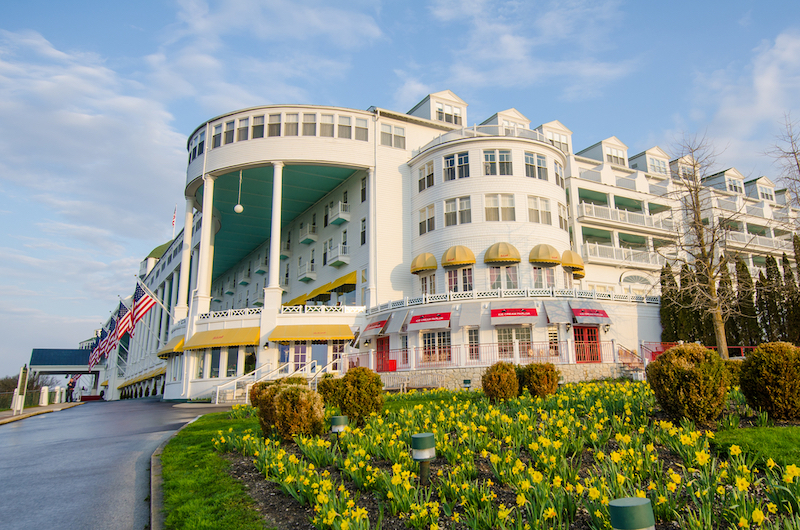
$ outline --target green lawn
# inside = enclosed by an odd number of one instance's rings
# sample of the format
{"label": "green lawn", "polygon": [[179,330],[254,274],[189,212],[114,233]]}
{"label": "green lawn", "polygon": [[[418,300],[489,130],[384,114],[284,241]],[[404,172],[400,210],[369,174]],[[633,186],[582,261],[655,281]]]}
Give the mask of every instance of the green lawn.
{"label": "green lawn", "polygon": [[792,427],[768,427],[735,429],[716,433],[715,444],[720,451],[725,451],[732,445],[738,445],[744,452],[765,456],[759,458],[762,466],[769,456],[780,465],[800,463],[800,425]]}
{"label": "green lawn", "polygon": [[260,430],[256,419],[230,420],[228,412],[205,415],[179,432],[166,446],[162,455],[162,466],[164,507],[166,514],[165,527],[175,529],[228,529],[263,530],[268,528],[263,522],[261,516],[254,508],[242,485],[227,474],[228,463],[213,450],[211,439],[221,430],[227,432],[232,426],[235,432],[242,432],[247,429]]}

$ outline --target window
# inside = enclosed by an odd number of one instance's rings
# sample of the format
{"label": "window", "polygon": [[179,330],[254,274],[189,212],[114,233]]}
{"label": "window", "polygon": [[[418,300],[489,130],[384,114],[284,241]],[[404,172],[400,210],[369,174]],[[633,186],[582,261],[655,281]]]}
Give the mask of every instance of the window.
{"label": "window", "polygon": [[654,173],[667,174],[667,165],[666,161],[657,159],[649,158],[649,171]]}
{"label": "window", "polygon": [[625,155],[624,151],[615,148],[605,147],[606,157],[606,161],[610,163],[624,166],[626,164]]}
{"label": "window", "polygon": [[249,130],[249,118],[240,118],[239,121],[239,127],[237,131],[237,141],[243,141],[248,140]]}
{"label": "window", "polygon": [[485,198],[485,217],[486,221],[500,221],[499,200],[499,195],[487,195]]}
{"label": "window", "polygon": [[368,123],[367,119],[361,118],[356,118],[355,129],[355,140],[368,141]]}
{"label": "window", "polygon": [[238,355],[238,347],[230,347],[227,354],[226,377],[234,377],[237,375]]}
{"label": "window", "polygon": [[326,115],[322,114],[320,122],[320,137],[334,137],[334,115]]}
{"label": "window", "polygon": [[268,135],[270,137],[276,137],[281,135],[281,114],[269,114]]}
{"label": "window", "polygon": [[444,181],[451,181],[456,179],[455,160],[455,155],[449,155],[444,157]]}
{"label": "window", "polygon": [[351,118],[344,116],[339,116],[338,121],[338,137],[341,138],[351,139]]}
{"label": "window", "polygon": [[348,202],[348,191],[346,190],[344,190],[342,196],[342,202],[343,204],[347,204]]}
{"label": "window", "polygon": [[445,201],[445,226],[451,226],[459,224],[471,223],[471,216],[470,197],[462,197]]}
{"label": "window", "polygon": [[196,366],[195,378],[200,379],[204,378],[204,372],[206,351],[198,352],[196,359],[197,359]]}
{"label": "window", "polygon": [[362,246],[366,244],[366,218],[361,218],[361,223],[360,242]]}
{"label": "window", "polygon": [[452,269],[447,271],[447,281],[448,291],[453,292],[458,292],[462,291],[467,292],[473,290],[473,270],[471,266],[463,269]]}
{"label": "window", "polygon": [[388,146],[392,146],[392,126],[387,124],[381,124],[381,145]]}
{"label": "window", "polygon": [[562,189],[565,189],[565,185],[564,170],[559,162],[554,162],[554,170],[556,182]]}
{"label": "window", "polygon": [[362,203],[366,201],[367,195],[367,179],[366,177],[362,177],[361,182],[361,201]]}
{"label": "window", "polygon": [[514,196],[510,194],[500,194],[501,221],[515,221],[515,213]]}
{"label": "window", "polygon": [[484,151],[484,175],[497,175],[496,156],[495,151]]}
{"label": "window", "polygon": [[298,136],[299,118],[299,114],[286,114],[286,123],[284,135],[287,136]]}
{"label": "window", "polygon": [[316,136],[316,114],[303,114],[303,136]]}
{"label": "window", "polygon": [[509,358],[513,356],[514,348],[514,341],[518,341],[518,351],[522,354],[530,349],[531,345],[531,329],[528,327],[497,327],[498,345],[498,353],[501,358]]}
{"label": "window", "polygon": [[210,378],[218,378],[220,369],[220,360],[221,348],[216,347],[211,349],[210,370]]}
{"label": "window", "polygon": [[546,157],[541,155],[536,155],[537,174],[537,178],[541,180],[545,180],[545,181],[549,180],[547,170]]}
{"label": "window", "polygon": [[511,151],[507,150],[499,150],[499,169],[500,175],[513,175],[512,166]]}
{"label": "window", "polygon": [[469,164],[468,153],[464,153],[458,153],[457,158],[458,156],[458,169],[457,167],[458,178],[469,178]]}
{"label": "window", "polygon": [[449,362],[452,356],[451,351],[451,333],[447,331],[445,332],[433,332],[423,333],[422,337],[423,349],[423,355],[422,362]]}
{"label": "window", "polygon": [[221,146],[222,129],[222,125],[214,125],[214,133],[212,137],[212,148],[216,148]]}
{"label": "window", "polygon": [[568,230],[568,215],[567,210],[565,206],[559,203],[558,205],[559,227],[564,230]]}
{"label": "window", "polygon": [[727,180],[727,190],[733,192],[739,193],[743,193],[743,188],[740,182],[736,180]]}
{"label": "window", "polygon": [[469,360],[478,360],[479,358],[480,345],[479,334],[479,329],[468,329],[468,350]]}
{"label": "window", "polygon": [[456,125],[461,125],[462,121],[461,108],[441,103],[436,103],[436,120],[448,123],[452,123]]}
{"label": "window", "polygon": [[235,121],[232,120],[226,123],[225,125],[224,144],[226,145],[234,141],[234,135]]}
{"label": "window", "polygon": [[528,196],[528,204],[529,222],[545,224],[551,225],[552,223],[550,208],[549,203],[549,199],[531,196]]}
{"label": "window", "polygon": [[432,161],[431,161],[419,168],[418,192],[420,192],[434,185],[434,165]]}
{"label": "window", "polygon": [[536,177],[536,167],[535,154],[526,152],[524,155],[525,159],[525,173],[527,177],[534,178]]}
{"label": "window", "polygon": [[197,153],[198,155],[202,155],[204,151],[205,137],[205,131],[201,131],[199,136],[199,140]]}
{"label": "window", "polygon": [[333,371],[337,371],[340,369],[339,362],[341,358],[345,351],[345,345],[347,341],[338,339],[332,341],[331,346],[331,359],[332,363],[331,370]]}
{"label": "window", "polygon": [[547,132],[546,135],[547,138],[550,143],[565,153],[569,153],[568,137],[562,134],[551,132]]}
{"label": "window", "polygon": [[568,289],[572,289],[573,287],[573,274],[572,272],[567,270],[563,270],[564,278],[564,288]]}
{"label": "window", "polygon": [[490,280],[490,289],[518,289],[519,282],[518,284],[517,264],[504,266],[493,266],[489,268]]}
{"label": "window", "polygon": [[323,227],[327,227],[328,226],[329,214],[329,206],[327,203],[324,207],[323,223]]}
{"label": "window", "polygon": [[533,287],[538,289],[543,288],[555,287],[555,278],[554,267],[543,267],[533,266]]}
{"label": "window", "polygon": [[342,244],[343,246],[347,246],[347,230],[343,230],[342,235]]}
{"label": "window", "polygon": [[762,200],[763,199],[775,202],[774,201],[774,195],[772,189],[760,186],[758,188],[759,192],[759,196]]}
{"label": "window", "polygon": [[405,128],[383,124],[381,126],[381,145],[392,146],[396,148],[405,149]]}
{"label": "window", "polygon": [[420,275],[420,280],[421,292],[423,295],[430,294],[435,294],[435,272],[434,274]]}
{"label": "window", "polygon": [[264,115],[260,116],[253,116],[252,135],[252,139],[259,138],[264,138]]}
{"label": "window", "polygon": [[434,205],[430,205],[425,208],[422,208],[419,212],[420,221],[419,224],[419,235],[422,235],[435,229]]}

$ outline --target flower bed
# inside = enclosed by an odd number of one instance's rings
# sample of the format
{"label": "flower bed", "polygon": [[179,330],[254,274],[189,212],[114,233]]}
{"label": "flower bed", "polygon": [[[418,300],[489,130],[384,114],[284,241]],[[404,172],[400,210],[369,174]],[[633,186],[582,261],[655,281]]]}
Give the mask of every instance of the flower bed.
{"label": "flower bed", "polygon": [[[359,492],[368,492],[384,501],[386,518],[400,518],[408,528],[420,529],[455,528],[496,529],[609,528],[608,501],[620,497],[649,497],[660,528],[677,522],[680,528],[700,529],[731,528],[800,529],[798,502],[800,498],[800,469],[795,465],[780,466],[768,458],[763,469],[756,469],[756,457],[731,446],[729,460],[717,458],[708,444],[714,433],[651,418],[655,399],[646,383],[568,384],[546,399],[525,396],[494,405],[476,394],[435,391],[426,396],[430,401],[418,402],[413,394],[401,397],[381,415],[370,416],[363,428],[348,429],[337,439],[299,437],[289,445],[251,433],[219,432],[213,443],[219,451],[237,451],[251,458],[260,472],[288,495],[313,509],[313,526],[322,529],[369,529],[379,524],[358,502]],[[435,435],[437,457],[431,464],[431,484],[423,487],[418,479],[420,465],[410,457],[411,434],[429,431]]]}

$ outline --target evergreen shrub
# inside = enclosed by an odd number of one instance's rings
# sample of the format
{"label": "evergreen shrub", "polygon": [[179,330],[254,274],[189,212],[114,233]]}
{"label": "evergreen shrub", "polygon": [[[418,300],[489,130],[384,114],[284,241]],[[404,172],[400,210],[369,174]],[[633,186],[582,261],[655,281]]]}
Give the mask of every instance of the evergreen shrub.
{"label": "evergreen shrub", "polygon": [[481,379],[483,392],[487,397],[493,401],[511,399],[519,395],[519,384],[515,367],[512,363],[504,362],[500,361],[487,368],[483,374]]}
{"label": "evergreen shrub", "polygon": [[705,424],[716,419],[721,413],[725,405],[729,375],[727,369],[717,353],[698,344],[689,343],[676,346],[668,350],[647,366],[646,372],[648,381],[659,404],[665,413],[677,419],[686,418],[698,423]]}
{"label": "evergreen shrub", "polygon": [[372,413],[381,413],[384,404],[383,385],[380,375],[365,367],[356,367],[348,370],[342,378],[339,384],[338,403],[342,415],[347,415],[350,421],[355,421],[357,425],[364,425],[365,418]]}
{"label": "evergreen shrub", "polygon": [[552,363],[533,363],[521,367],[517,374],[520,394],[526,387],[532,396],[539,397],[555,394],[558,388],[558,382],[560,377],[560,373]]}
{"label": "evergreen shrub", "polygon": [[308,436],[322,434],[324,429],[324,406],[321,396],[306,385],[283,385],[274,385],[277,390],[273,400],[275,415],[275,426],[281,437],[285,440],[290,440],[300,434]]}
{"label": "evergreen shrub", "polygon": [[766,411],[774,419],[800,419],[800,349],[789,343],[783,342],[772,342],[759,345],[745,360],[742,364],[740,380],[741,389],[748,403],[753,409]]}
{"label": "evergreen shrub", "polygon": [[258,411],[257,417],[264,436],[268,436],[276,422],[276,411],[274,401],[276,395],[284,385],[283,380],[269,381],[255,383],[250,389],[250,402]]}
{"label": "evergreen shrub", "polygon": [[742,360],[732,360],[728,359],[723,361],[728,372],[729,376],[729,381],[731,386],[740,386],[740,376],[743,364]]}
{"label": "evergreen shrub", "polygon": [[336,379],[331,373],[325,373],[319,381],[317,386],[317,390],[321,396],[325,404],[328,406],[338,407],[340,402],[340,397],[342,385],[342,379]]}

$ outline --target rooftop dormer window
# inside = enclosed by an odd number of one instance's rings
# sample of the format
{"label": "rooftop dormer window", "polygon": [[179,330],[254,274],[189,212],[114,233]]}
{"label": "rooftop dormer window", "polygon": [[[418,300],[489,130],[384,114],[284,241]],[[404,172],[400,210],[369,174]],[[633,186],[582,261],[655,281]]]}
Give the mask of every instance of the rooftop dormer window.
{"label": "rooftop dormer window", "polygon": [[667,165],[666,161],[659,159],[649,158],[649,171],[652,173],[657,173],[667,175]]}
{"label": "rooftop dormer window", "polygon": [[462,111],[460,107],[450,105],[441,103],[436,103],[436,120],[457,125],[462,125]]}
{"label": "rooftop dormer window", "polygon": [[546,136],[547,140],[553,145],[565,153],[569,153],[569,148],[568,139],[567,135],[547,131]]}
{"label": "rooftop dormer window", "polygon": [[726,182],[728,191],[737,193],[741,194],[744,192],[743,187],[740,181],[736,180],[728,179]]}
{"label": "rooftop dormer window", "polygon": [[605,148],[606,156],[606,161],[613,164],[624,166],[626,165],[625,152],[622,150],[614,148],[607,147]]}
{"label": "rooftop dormer window", "polygon": [[760,198],[766,200],[774,202],[775,200],[773,190],[765,187],[759,186],[758,189]]}

